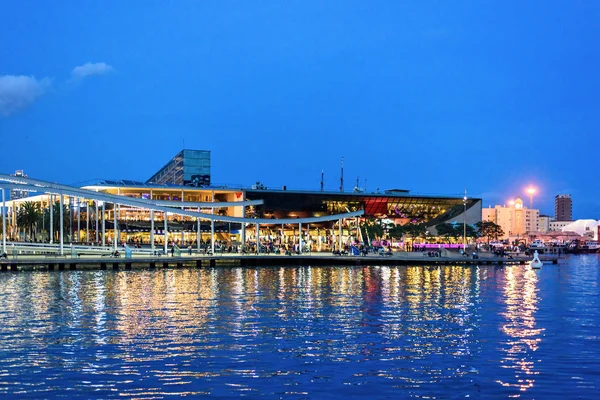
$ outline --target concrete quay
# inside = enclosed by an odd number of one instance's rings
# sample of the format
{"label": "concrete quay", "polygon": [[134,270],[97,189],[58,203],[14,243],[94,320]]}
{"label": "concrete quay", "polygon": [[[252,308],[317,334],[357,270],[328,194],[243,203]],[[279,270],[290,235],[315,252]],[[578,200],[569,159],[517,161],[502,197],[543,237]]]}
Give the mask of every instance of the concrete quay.
{"label": "concrete quay", "polygon": [[[506,265],[525,264],[530,261],[530,257],[515,257],[511,258],[499,257],[484,253],[479,255],[477,259],[457,254],[450,254],[432,257],[427,253],[417,252],[396,252],[391,255],[369,255],[365,256],[335,255],[331,253],[314,253],[288,256],[282,255],[255,255],[227,254],[213,256],[199,255],[184,255],[176,257],[162,256],[135,255],[129,258],[121,257],[102,257],[94,255],[75,257],[50,255],[46,256],[34,255],[23,255],[5,260],[0,260],[0,271],[44,270],[115,269],[152,268],[165,268],[235,266],[311,266],[315,265],[332,266],[343,266],[354,265],[358,266],[379,265],[461,265],[469,266],[482,265]],[[557,264],[559,259],[557,255],[543,257],[542,261]]]}

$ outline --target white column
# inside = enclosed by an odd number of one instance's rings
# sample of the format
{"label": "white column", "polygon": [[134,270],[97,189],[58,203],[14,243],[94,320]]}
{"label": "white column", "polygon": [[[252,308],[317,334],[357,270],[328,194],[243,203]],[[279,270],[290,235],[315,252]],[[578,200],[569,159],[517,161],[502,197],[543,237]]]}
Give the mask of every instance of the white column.
{"label": "white column", "polygon": [[77,242],[79,242],[81,237],[80,232],[81,223],[80,219],[81,203],[81,199],[79,198],[77,198],[77,240],[78,238]]}
{"label": "white column", "polygon": [[96,220],[95,229],[95,239],[96,245],[98,242],[98,227],[99,223],[98,208],[98,202],[99,201],[95,200],[95,222]]}
{"label": "white column", "polygon": [[257,223],[256,226],[256,238],[257,254],[260,254],[260,224]]}
{"label": "white column", "polygon": [[53,225],[53,209],[54,197],[51,193],[50,198],[50,228],[49,226],[50,234],[50,241],[49,239],[50,244],[52,244],[54,239],[53,230],[54,232]]}
{"label": "white column", "polygon": [[[201,221],[199,216],[197,219],[197,233],[196,238],[197,242],[197,246],[198,252],[200,249],[201,231]],[[200,207],[198,207],[198,213],[200,213]]]}
{"label": "white column", "polygon": [[[214,227],[215,221],[213,220],[215,219],[211,220],[211,240],[212,250],[212,254],[215,255],[215,248],[214,244],[215,240],[214,235]],[[213,202],[214,204],[215,198],[215,193],[213,189],[211,192],[211,202]],[[214,207],[211,207],[211,214],[213,215],[215,214],[215,210]]]}
{"label": "white column", "polygon": [[[118,212],[117,215],[117,221],[120,221],[121,219],[121,214],[120,209],[121,211],[120,204],[118,204],[117,207]],[[120,240],[121,232],[118,228],[117,230],[117,238],[119,242]]]}
{"label": "white column", "polygon": [[6,253],[6,207],[5,190],[6,189],[2,188],[2,210],[3,234],[3,253]]}
{"label": "white column", "polygon": [[214,220],[215,219],[211,220],[211,244],[212,254],[214,257],[215,253],[215,231]]}
{"label": "white column", "polygon": [[69,199],[69,236],[71,243],[73,240],[73,197],[69,196],[68,201]]}
{"label": "white column", "polygon": [[64,238],[63,234],[64,228],[64,212],[63,214],[64,203],[63,194],[60,194],[60,203],[59,201],[60,206],[59,210],[60,224],[60,230],[59,234],[60,240],[60,256],[64,255]]}
{"label": "white column", "polygon": [[[118,211],[118,218],[120,221],[120,205],[114,204],[114,216],[115,224],[114,228],[115,244],[115,252],[117,249],[117,243],[120,236],[120,232],[118,230],[117,223],[116,225],[117,219],[117,209]],[[120,196],[120,188],[117,188],[117,195]]]}
{"label": "white column", "polygon": [[[241,225],[240,240],[242,244],[242,248],[245,244],[246,238],[246,224],[242,222]],[[242,218],[245,218],[246,216],[246,206],[242,206]],[[244,200],[244,199],[245,198],[241,199]]]}
{"label": "white column", "polygon": [[166,211],[164,214],[164,252],[166,256],[168,253],[168,245],[167,241],[168,235],[168,227],[167,220],[168,214]]}
{"label": "white column", "polygon": [[150,235],[150,240],[151,248],[153,251],[155,247],[154,240],[154,210],[150,210],[150,218],[151,222]]}
{"label": "white column", "polygon": [[114,243],[114,249],[116,252],[117,248],[118,236],[117,230],[118,232],[117,221],[117,204],[115,203],[113,207],[114,227],[113,225]]}
{"label": "white column", "polygon": [[302,223],[299,223],[299,252],[301,255],[302,251]]}
{"label": "white column", "polygon": [[69,202],[68,210],[69,218],[69,232],[70,240],[72,241],[73,234],[72,233],[72,229],[73,223],[72,225],[73,220],[72,201],[72,197],[70,196],[69,195],[67,199]]}
{"label": "white column", "polygon": [[321,235],[320,228],[317,228],[318,242],[318,251],[321,252],[322,248],[322,239]]}
{"label": "white column", "polygon": [[90,209],[89,204],[89,200],[87,200],[86,203],[86,242],[90,243],[89,232],[89,213]]}
{"label": "white column", "polygon": [[[181,218],[180,216],[182,225],[181,232],[181,244],[182,248],[183,248],[185,240],[184,229],[184,217],[182,214]],[[181,194],[181,201],[183,204],[184,200],[184,193],[182,189]],[[182,211],[184,208],[185,207],[181,207]]]}
{"label": "white column", "polygon": [[339,222],[339,246],[338,250],[341,251],[342,251],[342,219],[340,219]]}
{"label": "white column", "polygon": [[[151,244],[151,248],[153,251],[155,247],[154,242],[154,210],[151,210],[151,231],[150,238]],[[150,200],[153,200],[153,191],[151,188],[150,193]]]}
{"label": "white column", "polygon": [[105,246],[105,241],[106,241],[105,237],[106,227],[105,222],[106,218],[105,211],[105,202],[103,202],[102,205],[102,246]]}

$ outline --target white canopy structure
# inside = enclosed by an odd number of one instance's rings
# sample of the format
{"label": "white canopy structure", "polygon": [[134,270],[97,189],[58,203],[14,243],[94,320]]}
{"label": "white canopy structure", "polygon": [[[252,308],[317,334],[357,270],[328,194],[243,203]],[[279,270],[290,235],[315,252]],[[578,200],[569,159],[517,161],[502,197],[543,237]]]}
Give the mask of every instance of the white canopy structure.
{"label": "white canopy structure", "polygon": [[[258,233],[261,224],[298,224],[301,232],[302,224],[306,224],[330,221],[340,221],[346,218],[353,218],[363,215],[364,210],[332,215],[328,215],[317,217],[285,219],[236,217],[204,213],[200,212],[200,208],[213,208],[232,206],[239,206],[243,207],[263,204],[262,200],[231,202],[200,202],[170,201],[135,198],[111,194],[28,178],[0,174],[0,187],[2,191],[3,245],[3,251],[6,252],[6,203],[5,190],[16,189],[59,196],[60,203],[59,212],[61,212],[59,238],[61,256],[63,252],[64,241],[63,234],[63,220],[62,216],[64,196],[101,202],[104,211],[104,203],[109,203],[147,210],[151,210],[151,236],[154,231],[154,211],[162,212],[166,215],[179,215],[196,218],[199,225],[201,219],[211,221],[211,236],[212,250],[214,255],[214,222],[219,221],[247,224],[255,224]],[[117,247],[117,220],[116,213],[113,213],[114,217],[115,251]],[[164,231],[168,231],[167,220],[165,216],[164,221]],[[167,252],[167,241],[165,240],[163,251]],[[50,230],[53,231],[51,216],[50,221]],[[341,222],[340,224],[340,244],[341,248]],[[50,211],[52,216],[53,209],[51,204]],[[150,240],[153,248],[154,241]]]}
{"label": "white canopy structure", "polygon": [[598,240],[598,226],[600,225],[600,221],[598,221],[591,219],[580,219],[573,222],[561,228],[562,232],[574,232],[580,235],[588,237],[594,240]]}

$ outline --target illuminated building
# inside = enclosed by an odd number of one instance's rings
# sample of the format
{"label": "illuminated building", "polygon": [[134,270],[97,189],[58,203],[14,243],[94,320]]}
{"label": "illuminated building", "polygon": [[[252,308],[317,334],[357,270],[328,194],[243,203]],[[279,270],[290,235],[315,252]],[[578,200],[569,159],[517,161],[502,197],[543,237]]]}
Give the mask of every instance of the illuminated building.
{"label": "illuminated building", "polygon": [[[287,190],[262,190],[250,189],[245,191],[246,198],[250,200],[260,199],[264,200],[264,204],[255,208],[256,215],[277,218],[293,218],[310,217],[359,210],[365,210],[365,218],[386,218],[397,224],[404,225],[410,223],[423,223],[431,233],[435,234],[435,226],[442,223],[462,223],[465,218],[463,197],[450,197],[415,195],[409,194],[408,190],[396,191],[387,191],[383,193],[299,191]],[[466,205],[466,224],[473,225],[481,221],[481,199],[469,198]]]}
{"label": "illuminated building", "polygon": [[[186,243],[210,239],[208,232],[214,230],[216,239],[231,242],[243,242],[256,239],[258,228],[261,239],[269,240],[280,237],[295,241],[300,237],[318,238],[319,248],[334,244],[333,236],[357,239],[357,224],[366,218],[384,218],[396,224],[423,224],[431,236],[436,234],[435,226],[444,223],[475,224],[481,221],[481,199],[452,196],[430,196],[410,194],[408,190],[392,190],[381,193],[276,190],[257,185],[252,188],[236,189],[225,186],[210,186],[210,151],[183,150],[145,183],[131,180],[101,180],[87,183],[80,188],[102,194],[125,197],[132,200],[129,205],[112,200],[103,201],[85,199],[85,195],[79,193],[65,197],[65,204],[68,208],[67,235],[69,241],[104,242],[117,237],[119,242],[132,241],[146,244],[171,242]],[[151,213],[152,208],[135,207],[134,199],[157,202],[181,202],[181,211],[204,213],[203,217],[167,212],[168,229],[160,229],[160,224],[154,227],[154,222],[165,221],[164,212]],[[9,202],[11,234],[22,237],[18,232],[15,216],[23,201],[37,201],[45,209],[56,203],[58,197],[49,193]],[[218,220],[207,221],[207,213],[225,217],[262,219],[260,223]],[[364,211],[363,216],[344,220],[329,217],[340,214]],[[251,205],[241,206],[236,202],[255,202]],[[302,218],[312,221],[303,225]],[[211,203],[227,204],[215,207]],[[249,236],[244,235],[248,226]],[[165,206],[180,208],[171,204]],[[299,219],[300,223],[290,222]]]}
{"label": "illuminated building", "polygon": [[550,229],[550,222],[553,221],[553,218],[549,216],[545,215],[540,215],[538,219],[538,226],[539,232],[544,233],[548,232]]}
{"label": "illuminated building", "polygon": [[148,180],[147,183],[158,184],[164,184],[188,186],[209,186],[211,182],[210,165],[210,151],[202,150],[193,150],[185,149],[180,152]]}
{"label": "illuminated building", "polygon": [[482,209],[482,221],[493,221],[502,228],[505,235],[499,239],[505,239],[512,236],[522,236],[531,232],[535,232],[539,230],[539,210],[535,209],[530,209],[524,206],[522,200],[518,197],[515,201],[510,203],[508,207],[496,205],[494,208],[489,207]]}
{"label": "illuminated building", "polygon": [[549,231],[555,232],[558,231],[562,231],[564,227],[572,223],[574,221],[559,221],[553,220],[549,222]]}

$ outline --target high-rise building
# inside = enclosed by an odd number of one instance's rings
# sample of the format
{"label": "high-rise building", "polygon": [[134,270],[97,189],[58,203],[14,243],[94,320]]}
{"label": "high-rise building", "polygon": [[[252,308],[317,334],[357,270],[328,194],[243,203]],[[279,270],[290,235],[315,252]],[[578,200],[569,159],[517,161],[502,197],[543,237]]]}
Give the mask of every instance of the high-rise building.
{"label": "high-rise building", "polygon": [[570,194],[560,194],[555,197],[555,220],[560,221],[572,221],[572,200]]}
{"label": "high-rise building", "polygon": [[209,186],[211,182],[210,176],[210,151],[202,150],[188,150],[184,149],[178,153],[175,157],[164,166],[147,181],[147,183],[181,185],[198,187],[205,186]]}
{"label": "high-rise building", "polygon": [[[12,189],[11,192],[10,198],[13,200],[28,197],[30,192],[22,190],[18,189]],[[25,174],[23,170],[16,170],[14,174],[11,174],[11,176],[19,177],[28,178],[28,175]]]}

